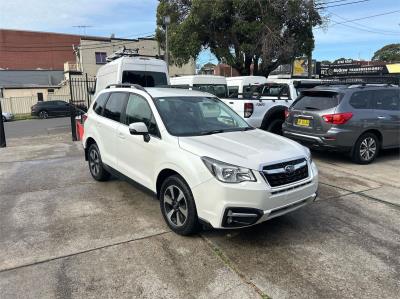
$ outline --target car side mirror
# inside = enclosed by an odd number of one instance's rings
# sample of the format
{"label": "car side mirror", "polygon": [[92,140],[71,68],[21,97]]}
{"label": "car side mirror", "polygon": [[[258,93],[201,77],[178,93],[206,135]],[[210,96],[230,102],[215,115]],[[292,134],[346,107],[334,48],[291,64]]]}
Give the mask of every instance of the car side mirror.
{"label": "car side mirror", "polygon": [[131,123],[129,126],[129,131],[131,135],[142,135],[144,139],[145,142],[149,142],[150,138],[150,136],[146,124],[142,122],[137,122],[135,123]]}

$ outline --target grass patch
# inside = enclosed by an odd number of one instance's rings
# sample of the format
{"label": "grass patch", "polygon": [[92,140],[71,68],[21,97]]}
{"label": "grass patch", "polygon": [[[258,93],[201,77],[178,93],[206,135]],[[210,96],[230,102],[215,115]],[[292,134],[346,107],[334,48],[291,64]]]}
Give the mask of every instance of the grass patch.
{"label": "grass patch", "polygon": [[26,114],[18,114],[14,116],[14,121],[23,120],[33,119],[36,117],[32,116],[30,115],[32,114],[28,113]]}

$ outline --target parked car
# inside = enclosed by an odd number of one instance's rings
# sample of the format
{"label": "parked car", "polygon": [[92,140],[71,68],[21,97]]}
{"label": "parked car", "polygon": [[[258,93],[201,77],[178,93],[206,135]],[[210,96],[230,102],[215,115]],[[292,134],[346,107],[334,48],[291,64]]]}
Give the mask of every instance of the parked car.
{"label": "parked car", "polygon": [[59,100],[55,101],[41,101],[31,107],[31,114],[32,116],[36,116],[42,119],[45,119],[52,116],[69,116],[70,114],[70,104],[64,101],[60,101]]}
{"label": "parked car", "polygon": [[228,97],[227,79],[223,76],[209,75],[194,75],[190,76],[186,76],[174,77],[170,79],[172,87],[178,88],[194,90],[198,90],[210,93],[220,98],[224,98]]}
{"label": "parked car", "polygon": [[399,147],[400,143],[400,109],[399,88],[392,86],[354,85],[352,86],[326,86],[304,91],[288,110],[286,120],[283,126],[284,135],[314,147],[337,150],[350,153],[353,160],[358,163],[365,164],[372,162],[376,157],[380,149]]}
{"label": "parked car", "polygon": [[14,119],[14,115],[12,113],[8,112],[2,112],[2,118],[3,122],[10,121]]}
{"label": "parked car", "polygon": [[85,154],[91,174],[95,180],[102,181],[107,180],[111,173],[124,176],[146,187],[159,198],[162,215],[170,228],[178,234],[186,235],[195,231],[198,227],[199,222],[205,222],[216,228],[236,228],[253,225],[290,212],[315,200],[318,184],[318,171],[307,148],[289,139],[250,127],[243,119],[216,97],[208,93],[181,89],[163,88],[145,88],[131,86],[133,88],[109,88],[101,92],[88,110],[83,139]]}
{"label": "parked car", "polygon": [[[298,96],[301,90],[314,87],[321,84],[321,80],[313,79],[282,79],[280,78],[256,79],[257,82],[251,83],[243,90],[243,81],[248,81],[247,77],[239,77],[239,79],[233,78],[228,81],[228,87],[231,93],[228,99],[221,99],[248,122],[252,126],[277,134],[282,135],[282,125],[285,120],[285,111],[293,102]],[[233,93],[233,89],[242,90],[242,93]]]}

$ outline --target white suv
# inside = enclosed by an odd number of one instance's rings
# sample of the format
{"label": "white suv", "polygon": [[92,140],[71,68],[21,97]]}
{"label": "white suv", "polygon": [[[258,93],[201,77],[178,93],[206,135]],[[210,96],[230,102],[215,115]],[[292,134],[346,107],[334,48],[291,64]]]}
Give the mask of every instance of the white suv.
{"label": "white suv", "polygon": [[83,140],[86,158],[93,178],[100,181],[105,180],[113,173],[126,176],[154,192],[160,200],[161,211],[169,227],[177,233],[184,235],[192,233],[198,228],[200,222],[207,223],[216,228],[235,228],[249,226],[292,211],[313,201],[316,197],[318,182],[318,171],[312,160],[308,149],[293,141],[249,126],[242,118],[221,101],[211,94],[196,91],[166,88],[144,88],[137,86],[117,86],[101,91],[89,109]]}

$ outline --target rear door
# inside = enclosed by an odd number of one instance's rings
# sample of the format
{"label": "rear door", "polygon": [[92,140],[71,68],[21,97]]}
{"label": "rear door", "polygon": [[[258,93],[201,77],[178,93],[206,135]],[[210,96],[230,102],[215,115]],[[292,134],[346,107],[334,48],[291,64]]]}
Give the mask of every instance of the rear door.
{"label": "rear door", "polygon": [[106,164],[118,170],[117,161],[117,130],[121,123],[122,112],[124,111],[126,105],[127,97],[128,93],[124,92],[114,92],[110,94],[103,111],[103,117],[99,117],[97,124],[97,129],[101,139],[102,148],[100,149],[101,153],[102,159]]}
{"label": "rear door", "polygon": [[323,120],[324,115],[334,114],[338,105],[339,105],[341,97],[339,93],[332,91],[321,91],[306,91],[294,102],[289,116],[286,120],[287,127],[294,131],[297,131],[302,133],[323,134],[327,132],[333,125]]}
{"label": "rear door", "polygon": [[383,136],[382,145],[385,147],[390,147],[395,146],[400,144],[400,116],[399,89],[390,89],[374,90],[374,98],[373,102],[374,114],[376,118],[376,121],[381,131]]}

